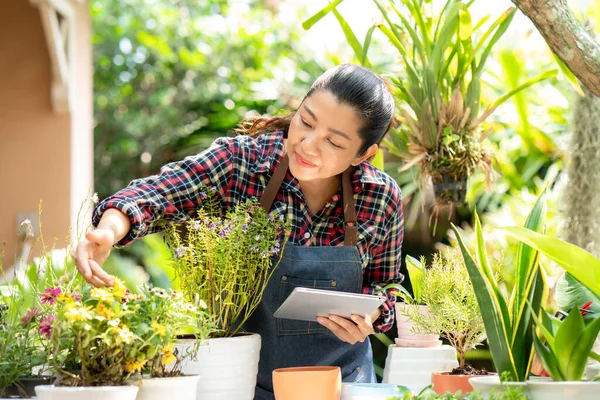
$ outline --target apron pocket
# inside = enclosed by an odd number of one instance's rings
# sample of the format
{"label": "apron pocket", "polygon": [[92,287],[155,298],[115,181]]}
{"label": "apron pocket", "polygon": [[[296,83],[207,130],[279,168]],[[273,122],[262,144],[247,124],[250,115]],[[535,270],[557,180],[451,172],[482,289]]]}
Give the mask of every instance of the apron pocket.
{"label": "apron pocket", "polygon": [[345,383],[360,383],[364,382],[364,378],[363,380],[364,375],[361,371],[361,367],[357,367],[348,375],[343,377],[342,380]]}
{"label": "apron pocket", "polygon": [[[278,307],[282,304],[296,287],[301,287],[331,290],[337,290],[337,283],[335,280],[323,279],[303,279],[287,275],[283,275],[280,281],[280,285],[278,303]],[[279,336],[296,335],[306,335],[323,334],[328,330],[315,321],[304,321],[277,318],[277,332]]]}

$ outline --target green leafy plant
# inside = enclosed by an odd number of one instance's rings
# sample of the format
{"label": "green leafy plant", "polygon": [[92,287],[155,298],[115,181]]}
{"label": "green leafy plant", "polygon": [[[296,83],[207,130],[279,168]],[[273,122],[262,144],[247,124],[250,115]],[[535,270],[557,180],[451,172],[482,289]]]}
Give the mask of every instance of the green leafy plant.
{"label": "green leafy plant", "polygon": [[208,189],[203,192],[206,196],[205,203],[210,205],[199,211],[195,219],[191,219],[185,223],[186,233],[181,233],[175,225],[165,226],[165,237],[173,253],[175,270],[179,280],[180,288],[188,299],[200,299],[207,303],[207,312],[212,315],[217,326],[214,337],[226,337],[235,335],[259,304],[267,284],[274,271],[273,262],[278,265],[289,234],[290,224],[285,222],[283,216],[269,214],[254,200],[249,200],[231,209],[223,216],[218,214],[212,192]]}
{"label": "green leafy plant", "polygon": [[24,397],[28,397],[20,383],[21,378],[34,376],[34,369],[45,364],[47,357],[47,349],[46,342],[38,330],[37,323],[40,316],[40,309],[35,307],[27,310],[24,314],[20,314],[18,304],[21,297],[16,286],[3,286],[3,295],[0,299],[0,396],[9,396],[6,392],[10,387],[16,388]]}
{"label": "green leafy plant", "polygon": [[460,362],[459,367],[464,368],[466,352],[476,347],[484,338],[484,327],[476,296],[459,249],[449,249],[444,252],[436,253],[430,266],[426,269],[422,284],[422,300],[429,305],[429,313],[424,315],[417,311],[408,308],[406,313],[423,332],[436,332],[448,340],[450,344],[458,353]]}
{"label": "green leafy plant", "polygon": [[[481,78],[487,60],[495,44],[505,32],[513,18],[516,8],[511,8],[484,29],[488,16],[473,24],[469,8],[473,1],[447,0],[439,14],[431,18],[426,16],[433,8],[432,2],[413,0],[387,1],[373,0],[379,9],[385,22],[374,25],[368,32],[362,46],[335,7],[342,1],[334,2],[303,24],[304,28],[308,29],[328,12],[333,11],[357,57],[365,65],[369,65],[367,55],[374,29],[379,29],[399,53],[404,74],[391,78],[401,116],[399,127],[393,130],[384,144],[392,153],[406,160],[403,170],[416,166],[425,178],[431,177],[439,183],[447,176],[451,181],[465,181],[475,169],[483,169],[490,183],[492,176],[492,154],[481,145],[494,130],[483,131],[480,126],[499,106],[516,93],[538,82],[556,75],[556,70],[547,71],[519,85],[492,102],[481,113]],[[441,190],[439,200],[446,202],[455,201],[448,191]]]}
{"label": "green leafy plant", "polygon": [[543,311],[541,320],[535,316],[534,318],[541,335],[534,335],[534,342],[536,353],[545,369],[554,381],[581,381],[588,358],[592,352],[592,348],[600,330],[600,317],[593,320],[586,326],[579,311],[579,307],[575,307],[564,320],[560,320]]}
{"label": "green leafy plant", "polygon": [[423,298],[423,288],[426,272],[423,264],[425,259],[418,260],[410,255],[406,255],[405,260],[412,289],[412,294],[405,289],[402,285],[395,284],[391,284],[381,289],[380,293],[391,288],[398,289],[397,296],[403,299],[405,303],[413,305],[425,305],[427,304]]}
{"label": "green leafy plant", "polygon": [[[456,227],[452,225],[454,231],[473,285],[483,320],[492,358],[498,373],[508,375],[512,381],[524,381],[528,378],[533,358],[533,331],[535,326],[533,316],[540,312],[545,290],[544,278],[539,266],[539,253],[524,243],[520,243],[515,270],[515,284],[509,298],[502,292],[488,261],[479,216],[475,213],[476,254],[474,258],[466,247]],[[535,231],[541,231],[546,212],[545,191],[538,199],[525,222],[525,226]]]}

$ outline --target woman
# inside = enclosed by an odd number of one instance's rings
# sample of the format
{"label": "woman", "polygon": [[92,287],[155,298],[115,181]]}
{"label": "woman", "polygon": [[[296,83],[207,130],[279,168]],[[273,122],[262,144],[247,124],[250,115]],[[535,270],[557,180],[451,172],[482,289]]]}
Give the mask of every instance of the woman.
{"label": "woman", "polygon": [[400,189],[392,178],[372,166],[368,161],[378,151],[378,145],[390,127],[394,110],[394,100],[384,81],[368,69],[353,65],[340,65],[329,70],[316,80],[297,111],[286,117],[258,118],[243,124],[238,131],[246,135],[218,139],[204,152],[163,167],[159,175],[132,181],[129,186],[101,202],[94,211],[93,223],[97,228],[78,244],[76,251],[77,267],[87,281],[95,285],[113,285],[111,279],[101,268],[113,245],[119,247],[158,229],[158,220],[183,221],[202,205],[198,189],[204,185],[214,187],[225,209],[251,197],[260,197],[262,207],[287,216],[293,224],[289,245],[284,249],[282,261],[266,289],[261,303],[244,328],[261,335],[262,341],[256,399],[273,399],[271,373],[274,368],[305,365],[339,365],[345,381],[375,382],[371,348],[367,337],[370,333],[387,331],[393,325],[395,296],[392,290],[387,293],[387,301],[372,316],[355,316],[350,320],[335,316],[319,319],[319,325],[307,322],[275,319],[273,313],[296,285],[331,288],[342,291],[372,293],[384,284],[401,282],[400,266],[403,220]]}

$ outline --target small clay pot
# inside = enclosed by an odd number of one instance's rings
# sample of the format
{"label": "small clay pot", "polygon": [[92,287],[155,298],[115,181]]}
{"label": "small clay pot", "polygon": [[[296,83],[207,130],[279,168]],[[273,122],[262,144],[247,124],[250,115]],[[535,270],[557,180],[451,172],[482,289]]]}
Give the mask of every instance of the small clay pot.
{"label": "small clay pot", "polygon": [[340,367],[330,366],[313,366],[309,367],[296,367],[275,369],[272,374],[273,378],[273,389],[276,400],[340,400],[342,383],[341,372]]}
{"label": "small clay pot", "polygon": [[469,379],[478,375],[452,375],[447,372],[434,372],[432,375],[432,380],[433,390],[440,395],[447,393],[455,394],[457,391],[461,391],[461,394],[472,392],[473,388],[469,382]]}

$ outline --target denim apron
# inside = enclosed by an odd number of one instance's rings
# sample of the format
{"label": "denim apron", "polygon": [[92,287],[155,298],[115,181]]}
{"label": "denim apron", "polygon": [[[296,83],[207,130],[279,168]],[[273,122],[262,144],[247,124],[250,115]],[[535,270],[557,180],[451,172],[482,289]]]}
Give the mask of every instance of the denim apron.
{"label": "denim apron", "polygon": [[[246,331],[260,333],[262,342],[255,400],[274,400],[272,380],[272,371],[277,368],[303,366],[341,366],[343,382],[376,382],[369,339],[353,345],[342,341],[327,329],[316,322],[309,322],[274,318],[273,314],[295,287],[307,287],[358,293],[362,292],[362,279],[363,273],[356,243],[357,232],[354,200],[350,178],[351,168],[342,174],[342,196],[344,203],[344,217],[345,239],[344,246],[324,246],[320,247],[294,246],[288,242],[283,250],[282,258],[264,292],[262,300],[256,310],[244,325]],[[286,154],[268,184],[261,199],[261,205],[269,212],[288,169],[289,161]]]}

